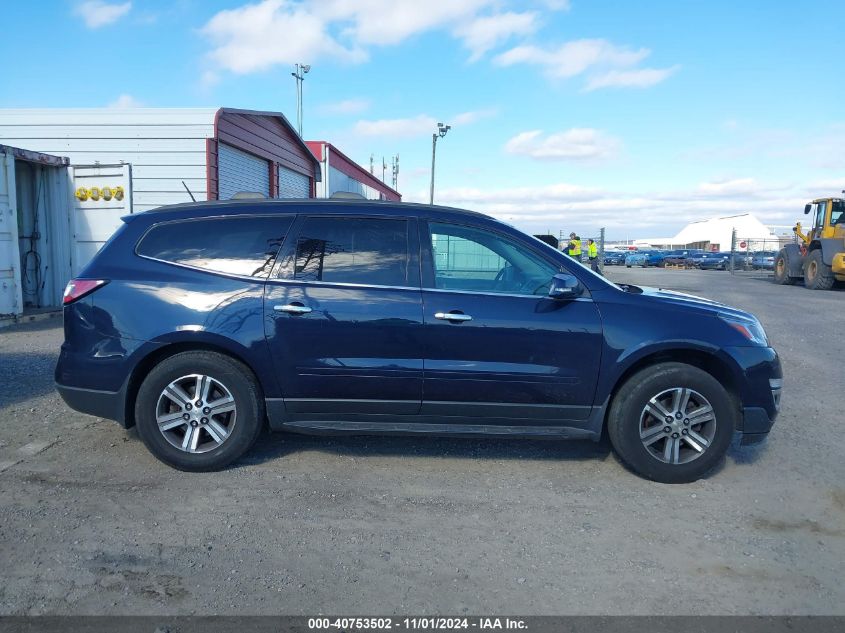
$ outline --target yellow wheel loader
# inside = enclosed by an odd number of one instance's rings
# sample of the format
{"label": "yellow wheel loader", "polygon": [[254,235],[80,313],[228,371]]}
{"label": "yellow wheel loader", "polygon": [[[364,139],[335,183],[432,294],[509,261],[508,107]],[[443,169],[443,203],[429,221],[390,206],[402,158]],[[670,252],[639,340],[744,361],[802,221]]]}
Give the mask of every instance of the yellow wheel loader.
{"label": "yellow wheel loader", "polygon": [[778,254],[774,263],[774,281],[778,284],[794,284],[802,279],[806,288],[823,290],[832,289],[835,280],[845,281],[845,199],[835,198],[816,199],[805,206],[804,214],[812,214],[813,223],[811,229],[804,234],[800,221],[792,229],[800,241],[796,243],[786,245]]}

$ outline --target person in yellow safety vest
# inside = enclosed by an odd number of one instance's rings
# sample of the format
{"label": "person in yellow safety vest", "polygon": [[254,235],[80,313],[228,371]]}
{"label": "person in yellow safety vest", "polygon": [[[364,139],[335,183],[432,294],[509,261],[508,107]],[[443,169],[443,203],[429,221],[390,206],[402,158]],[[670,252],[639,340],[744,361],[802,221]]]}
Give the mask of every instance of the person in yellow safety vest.
{"label": "person in yellow safety vest", "polygon": [[598,248],[593,239],[588,239],[587,252],[591,270],[597,274],[601,274],[599,269],[598,260]]}
{"label": "person in yellow safety vest", "polygon": [[581,246],[581,241],[579,237],[573,232],[570,235],[570,241],[568,245],[568,252],[569,256],[579,261],[581,260],[582,251]]}

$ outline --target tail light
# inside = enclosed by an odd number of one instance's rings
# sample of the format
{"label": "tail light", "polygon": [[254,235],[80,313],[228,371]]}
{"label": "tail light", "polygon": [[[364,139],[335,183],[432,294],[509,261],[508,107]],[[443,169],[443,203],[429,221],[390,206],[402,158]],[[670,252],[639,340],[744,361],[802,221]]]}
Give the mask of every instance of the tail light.
{"label": "tail light", "polygon": [[68,305],[80,299],[108,283],[108,280],[80,279],[73,279],[66,286],[63,297],[63,304]]}

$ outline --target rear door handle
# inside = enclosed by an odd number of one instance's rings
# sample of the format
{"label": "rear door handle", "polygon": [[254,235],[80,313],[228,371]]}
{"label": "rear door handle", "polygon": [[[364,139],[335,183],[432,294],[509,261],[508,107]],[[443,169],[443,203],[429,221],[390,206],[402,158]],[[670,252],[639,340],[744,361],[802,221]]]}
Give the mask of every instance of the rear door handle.
{"label": "rear door handle", "polygon": [[436,319],[451,321],[454,322],[460,322],[471,321],[472,317],[466,314],[455,312],[450,312],[446,313],[442,312],[438,312],[434,315]]}
{"label": "rear door handle", "polygon": [[299,315],[306,314],[312,312],[312,308],[302,305],[303,304],[291,303],[293,304],[279,305],[274,306],[274,310],[278,312],[283,312],[295,315]]}

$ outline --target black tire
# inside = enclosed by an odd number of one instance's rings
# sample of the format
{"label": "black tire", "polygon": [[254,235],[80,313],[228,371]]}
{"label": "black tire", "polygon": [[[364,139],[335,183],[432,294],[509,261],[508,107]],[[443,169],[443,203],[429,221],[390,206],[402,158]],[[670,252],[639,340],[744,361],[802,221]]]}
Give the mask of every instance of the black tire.
{"label": "black tire", "polygon": [[831,267],[826,265],[823,261],[822,252],[819,248],[810,252],[806,258],[804,270],[804,284],[808,289],[821,290],[829,290],[833,288],[835,278]]}
{"label": "black tire", "polygon": [[799,278],[789,276],[789,260],[785,248],[779,251],[773,267],[773,280],[775,284],[784,285],[793,285]]}
{"label": "black tire", "polygon": [[[225,355],[207,351],[190,351],[177,354],[162,361],[151,370],[141,385],[136,398],[135,419],[141,439],[153,455],[161,461],[179,470],[195,472],[205,472],[219,470],[234,462],[251,448],[262,431],[265,417],[264,400],[251,371],[243,364]],[[236,408],[229,433],[216,447],[200,453],[187,452],[173,445],[159,429],[156,416],[159,410],[159,402],[165,389],[174,381],[194,374],[201,374],[221,383],[230,393]],[[202,437],[213,440],[207,429]],[[179,428],[171,432],[178,438]],[[196,396],[195,392],[188,395]]]}
{"label": "black tire", "polygon": [[[650,366],[631,376],[615,394],[608,417],[608,434],[612,445],[622,462],[637,474],[651,480],[664,483],[686,483],[694,481],[705,475],[722,461],[731,442],[738,417],[738,407],[733,398],[715,377],[698,368],[679,362],[666,362]],[[693,390],[705,398],[712,407],[715,420],[709,444],[698,456],[689,445],[683,444],[685,437],[676,440],[685,459],[693,455],[691,460],[684,463],[666,463],[652,453],[640,437],[641,416],[650,400],[659,394],[675,388],[683,388]],[[659,451],[671,440],[669,435],[660,438],[652,447]],[[693,424],[690,429],[697,425],[701,432],[705,425]],[[662,421],[656,427],[664,426]]]}

